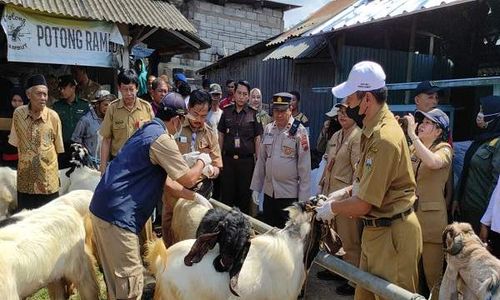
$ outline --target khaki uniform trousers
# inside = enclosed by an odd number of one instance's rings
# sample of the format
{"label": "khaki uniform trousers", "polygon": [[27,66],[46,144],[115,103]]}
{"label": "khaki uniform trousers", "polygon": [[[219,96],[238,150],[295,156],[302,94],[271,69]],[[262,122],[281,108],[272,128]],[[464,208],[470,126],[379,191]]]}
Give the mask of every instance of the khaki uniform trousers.
{"label": "khaki uniform trousers", "polygon": [[91,218],[94,236],[99,257],[101,262],[108,293],[108,300],[123,299],[141,299],[143,288],[143,267],[139,250],[140,246],[138,237],[135,233],[122,229],[91,214]]}
{"label": "khaki uniform trousers", "polygon": [[[362,250],[360,262],[360,269],[369,272],[403,288],[411,292],[417,292],[418,284],[418,264],[422,251],[422,235],[420,225],[414,212],[402,219],[398,219],[394,221],[390,227],[364,227],[362,237]],[[355,300],[384,299],[357,285],[355,292]]]}
{"label": "khaki uniform trousers", "polygon": [[441,278],[443,274],[444,256],[443,248],[442,244],[438,243],[423,242],[423,246],[422,259],[423,269],[427,285],[431,292],[433,288],[437,289]]}
{"label": "khaki uniform trousers", "polygon": [[172,231],[171,226],[174,208],[179,198],[174,197],[164,192],[162,199],[163,203],[162,218],[162,238],[167,248],[172,245],[176,242]]}
{"label": "khaki uniform trousers", "polygon": [[335,216],[335,229],[341,238],[343,247],[346,253],[343,257],[343,260],[357,267],[359,266],[360,257],[361,251],[361,235],[362,227],[360,219],[356,218],[351,218],[340,215]]}

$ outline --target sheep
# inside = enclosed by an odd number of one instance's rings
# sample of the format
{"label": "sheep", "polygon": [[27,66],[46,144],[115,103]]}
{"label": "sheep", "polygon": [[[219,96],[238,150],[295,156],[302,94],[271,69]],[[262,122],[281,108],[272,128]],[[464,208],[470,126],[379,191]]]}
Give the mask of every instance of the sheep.
{"label": "sheep", "polygon": [[[152,272],[156,275],[157,281],[155,293],[155,299],[287,299],[297,299],[306,276],[306,271],[319,250],[317,237],[319,224],[315,223],[313,206],[317,203],[315,199],[304,202],[296,203],[287,209],[289,213],[289,219],[284,229],[280,230],[275,229],[251,239],[248,253],[239,273],[237,288],[239,298],[232,293],[228,283],[230,275],[225,273],[215,272],[212,261],[218,261],[219,253],[223,248],[216,244],[213,249],[208,251],[201,261],[190,266],[186,266],[185,259],[191,261],[192,254],[190,250],[198,243],[197,247],[211,247],[205,243],[214,241],[201,235],[197,240],[192,239],[179,242],[167,249],[160,239],[149,244],[149,252],[146,258]],[[275,282],[279,277],[279,285]],[[221,264],[227,263],[223,259]]]}
{"label": "sheep", "polygon": [[48,285],[50,294],[52,299],[65,299],[64,278],[76,284],[80,294],[81,299],[98,299],[99,288],[94,270],[95,261],[85,243],[86,234],[84,220],[89,214],[89,206],[92,195],[90,191],[79,190],[60,197],[37,209],[31,210],[24,210],[1,222],[0,227],[0,269],[0,293],[2,299],[11,300],[23,299],[43,287]]}
{"label": "sheep", "polygon": [[7,167],[0,167],[0,220],[6,218],[12,210],[13,211],[17,206],[17,171]]}
{"label": "sheep", "polygon": [[446,254],[447,266],[440,288],[439,297],[440,300],[456,299],[458,291],[457,286],[459,281],[463,279],[463,299],[483,299],[500,300],[500,260],[494,257],[486,248],[479,238],[474,232],[470,224],[466,223],[458,223],[456,222],[447,226],[443,233],[443,243]]}

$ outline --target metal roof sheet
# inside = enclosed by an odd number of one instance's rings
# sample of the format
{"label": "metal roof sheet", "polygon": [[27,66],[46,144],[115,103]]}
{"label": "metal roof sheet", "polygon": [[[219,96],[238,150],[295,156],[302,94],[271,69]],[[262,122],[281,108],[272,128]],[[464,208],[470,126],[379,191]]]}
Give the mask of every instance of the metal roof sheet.
{"label": "metal roof sheet", "polygon": [[337,14],[332,16],[329,20],[308,31],[303,35],[313,35],[325,32],[334,31],[372,22],[375,22],[420,12],[473,1],[476,0],[370,0],[358,0],[353,4]]}
{"label": "metal roof sheet", "polygon": [[324,22],[330,19],[330,18],[343,10],[348,7],[357,0],[332,0],[319,9],[315,12],[310,15],[307,19],[294,26],[290,29],[284,32],[267,44],[270,45],[279,44],[285,41],[290,38],[299,36],[307,31],[316,27],[320,25]]}
{"label": "metal roof sheet", "polygon": [[0,0],[1,3],[14,5],[37,11],[69,17],[106,21],[118,23],[156,27],[168,30],[182,31],[190,33],[197,33],[196,29],[182,14],[175,6],[165,1],[157,0]]}
{"label": "metal roof sheet", "polygon": [[291,40],[282,45],[267,56],[263,60],[287,58],[296,59],[304,58],[312,56],[320,51],[326,45],[326,41],[323,37],[317,36],[319,37],[303,37]]}

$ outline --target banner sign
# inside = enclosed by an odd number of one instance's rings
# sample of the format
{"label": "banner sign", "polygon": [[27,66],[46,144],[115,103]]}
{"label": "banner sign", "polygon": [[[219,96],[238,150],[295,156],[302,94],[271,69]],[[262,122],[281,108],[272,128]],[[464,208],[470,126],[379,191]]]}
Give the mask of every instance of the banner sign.
{"label": "banner sign", "polygon": [[60,18],[29,12],[6,5],[1,21],[1,25],[7,36],[8,51],[7,56],[8,61],[41,63],[109,67],[113,67],[113,55],[124,42],[116,24],[98,21],[86,21]]}

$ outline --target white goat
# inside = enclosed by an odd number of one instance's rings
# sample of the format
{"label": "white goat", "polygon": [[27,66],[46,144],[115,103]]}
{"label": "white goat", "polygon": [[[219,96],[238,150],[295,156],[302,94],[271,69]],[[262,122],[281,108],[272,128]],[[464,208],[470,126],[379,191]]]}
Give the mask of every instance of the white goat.
{"label": "white goat", "polygon": [[9,215],[9,211],[13,211],[17,206],[17,172],[9,167],[0,167],[0,220],[4,219]]}
{"label": "white goat", "polygon": [[[254,300],[265,299],[296,300],[306,277],[304,261],[304,246],[310,237],[313,213],[302,203],[288,208],[290,218],[284,230],[274,230],[251,239],[251,246],[240,271],[236,290],[240,297],[239,298],[232,294],[229,287],[229,272],[216,272],[213,263],[219,253],[219,246],[217,245],[204,256],[201,261],[189,267],[185,265],[184,260],[195,243],[194,239],[181,241],[167,249],[160,239],[150,243],[149,252],[146,259],[157,280],[155,294],[155,299],[167,299],[171,300],[190,299],[212,299],[216,300],[229,299],[250,299]],[[313,250],[308,252],[308,265],[317,252]]]}
{"label": "white goat", "polygon": [[206,207],[197,203],[197,202],[181,198],[177,200],[177,201],[174,207],[173,215],[172,216],[171,229],[174,241],[173,243],[188,239],[192,239],[196,238],[196,232],[199,225],[203,217],[209,209]]}
{"label": "white goat", "polygon": [[21,299],[28,296],[47,285],[52,299],[65,299],[63,279],[67,279],[76,284],[82,299],[98,299],[98,286],[94,270],[95,262],[85,244],[86,235],[84,221],[89,212],[88,208],[93,193],[89,191],[73,191],[52,201],[38,209],[30,210],[24,210],[1,222],[0,227],[0,286],[1,299],[12,300]]}
{"label": "white goat", "polygon": [[74,165],[70,168],[64,169],[59,171],[60,181],[61,181],[60,194],[61,195],[74,190],[87,190],[94,191],[101,178],[101,174],[95,167],[95,163],[91,162],[89,151],[81,145],[76,143],[71,145],[70,150],[72,154],[71,164]]}

